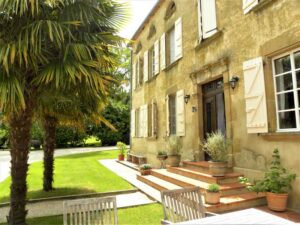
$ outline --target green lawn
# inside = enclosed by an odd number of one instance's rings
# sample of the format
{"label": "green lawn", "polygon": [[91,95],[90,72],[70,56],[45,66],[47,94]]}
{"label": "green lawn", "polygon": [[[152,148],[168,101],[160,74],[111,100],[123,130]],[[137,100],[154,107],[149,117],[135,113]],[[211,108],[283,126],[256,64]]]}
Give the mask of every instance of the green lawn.
{"label": "green lawn", "polygon": [[[43,166],[42,162],[34,163],[30,165],[28,177],[28,198],[31,199],[58,196],[88,193],[103,192],[133,189],[131,185],[121,178],[109,170],[98,162],[99,159],[110,159],[117,158],[118,152],[116,151],[101,151],[103,152],[87,153],[65,156],[56,158],[55,163],[55,181],[54,185],[56,189],[51,192],[42,192],[42,177],[43,171],[42,166]],[[4,181],[0,183],[0,203],[9,201],[9,195],[10,177]]]}
{"label": "green lawn", "polygon": [[[159,225],[161,220],[163,217],[163,210],[160,204],[152,204],[150,205],[141,206],[123,209],[118,209],[118,219],[119,225]],[[55,216],[51,217],[44,217],[40,218],[28,219],[28,225],[62,225],[63,221],[62,216]],[[0,224],[1,225],[6,225],[4,224]]]}

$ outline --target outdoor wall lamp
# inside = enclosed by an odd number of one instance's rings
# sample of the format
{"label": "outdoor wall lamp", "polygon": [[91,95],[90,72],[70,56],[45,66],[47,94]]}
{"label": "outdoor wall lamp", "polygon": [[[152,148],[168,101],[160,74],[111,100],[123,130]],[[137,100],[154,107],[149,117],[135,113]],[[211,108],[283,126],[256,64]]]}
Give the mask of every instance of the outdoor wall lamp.
{"label": "outdoor wall lamp", "polygon": [[187,104],[190,98],[190,95],[185,95],[184,98],[184,102]]}
{"label": "outdoor wall lamp", "polygon": [[230,85],[232,89],[235,89],[236,85],[240,78],[237,76],[232,76],[232,77],[229,81]]}

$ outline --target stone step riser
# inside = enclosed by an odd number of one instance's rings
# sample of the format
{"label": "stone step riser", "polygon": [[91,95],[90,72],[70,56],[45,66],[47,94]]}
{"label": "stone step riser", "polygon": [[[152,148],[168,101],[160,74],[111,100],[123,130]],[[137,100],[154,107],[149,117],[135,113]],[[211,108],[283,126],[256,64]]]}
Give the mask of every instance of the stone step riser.
{"label": "stone step riser", "polygon": [[138,180],[150,186],[159,191],[163,191],[168,189],[164,187],[150,180],[149,181],[146,177],[148,176],[145,176],[137,175],[137,180]]}
{"label": "stone step riser", "polygon": [[183,164],[183,166],[184,168],[193,170],[204,173],[210,174],[209,172],[209,168],[205,167],[201,167],[193,165],[185,164]]}
{"label": "stone step riser", "polygon": [[206,207],[207,211],[215,213],[221,213],[244,209],[249,208],[260,206],[266,204],[266,199],[264,198],[259,198],[255,199],[252,199],[247,201],[234,203],[223,205],[210,206]]}
{"label": "stone step riser", "polygon": [[[191,187],[195,186],[195,185],[179,180],[175,178],[170,177],[166,175],[153,171],[152,170],[151,175],[157,177],[161,179],[169,182],[181,187]],[[236,188],[234,189],[229,189],[221,191],[221,196],[227,196],[237,194],[246,193],[249,191],[245,188]],[[205,189],[203,188],[200,189],[202,190],[200,191],[205,192]]]}
{"label": "stone step riser", "polygon": [[234,183],[238,182],[238,178],[235,177],[231,178],[232,177],[228,178],[220,179],[221,178],[209,177],[203,176],[199,174],[195,174],[191,172],[182,170],[172,167],[171,167],[167,169],[167,171],[184,176],[194,179],[209,183],[226,184]]}

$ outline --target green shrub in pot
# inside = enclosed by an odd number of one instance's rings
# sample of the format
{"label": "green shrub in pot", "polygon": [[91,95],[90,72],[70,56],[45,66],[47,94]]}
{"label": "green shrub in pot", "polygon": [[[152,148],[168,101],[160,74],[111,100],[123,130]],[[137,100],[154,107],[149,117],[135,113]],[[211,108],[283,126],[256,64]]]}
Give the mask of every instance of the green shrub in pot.
{"label": "green shrub in pot", "polygon": [[174,167],[175,167],[179,166],[181,157],[182,142],[180,138],[181,137],[175,136],[170,136],[168,142],[168,154],[167,165]]}
{"label": "green shrub in pot", "polygon": [[205,202],[208,204],[218,204],[220,201],[220,186],[217,184],[210,184],[207,189],[206,191],[205,198]]}

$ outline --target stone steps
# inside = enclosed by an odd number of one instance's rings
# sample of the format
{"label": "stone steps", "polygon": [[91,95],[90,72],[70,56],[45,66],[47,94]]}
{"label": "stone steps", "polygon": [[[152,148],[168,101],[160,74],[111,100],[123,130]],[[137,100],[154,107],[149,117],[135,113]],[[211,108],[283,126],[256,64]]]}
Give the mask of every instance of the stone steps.
{"label": "stone steps", "polygon": [[[200,187],[202,191],[206,190],[210,184],[211,183],[204,182],[200,180],[197,180],[184,176],[174,173],[172,173],[164,169],[156,169],[158,170],[153,169],[151,172],[151,175],[174,184],[181,187],[191,187],[196,186]],[[224,196],[236,194],[247,193],[248,191],[245,187],[245,185],[238,183],[233,183],[229,184],[226,184],[220,185],[221,193],[222,196]]]}
{"label": "stone steps", "polygon": [[242,176],[242,174],[240,173],[228,173],[223,177],[214,177],[211,175],[207,173],[201,172],[180,167],[171,167],[167,168],[167,171],[191,178],[193,179],[200,180],[204,182],[211,183],[222,184],[237,183],[238,181],[238,177]]}
{"label": "stone steps", "polygon": [[150,175],[145,176],[137,175],[137,179],[160,191],[168,190],[172,190],[179,189],[182,187],[176,185],[172,183],[159,178],[154,176]]}
{"label": "stone steps", "polygon": [[[198,162],[184,161],[182,163],[183,167],[189,169],[209,174],[209,162],[205,161]],[[228,173],[231,173],[233,171],[231,167],[228,167],[227,170]]]}

